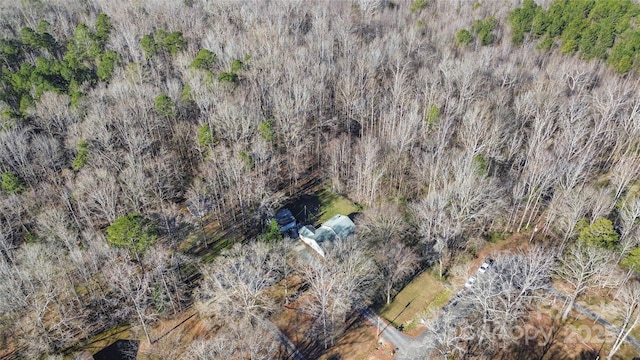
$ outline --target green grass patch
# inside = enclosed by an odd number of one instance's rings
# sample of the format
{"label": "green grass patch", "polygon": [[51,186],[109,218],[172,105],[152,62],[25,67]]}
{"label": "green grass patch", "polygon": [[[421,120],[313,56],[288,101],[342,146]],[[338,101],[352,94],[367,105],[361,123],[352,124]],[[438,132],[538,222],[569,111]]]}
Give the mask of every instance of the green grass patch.
{"label": "green grass patch", "polygon": [[337,214],[348,215],[360,211],[361,208],[348,199],[333,192],[328,189],[322,189],[317,195],[320,201],[320,207],[318,225],[326,221]]}
{"label": "green grass patch", "polygon": [[218,255],[224,250],[230,248],[237,242],[241,242],[241,239],[235,238],[219,228],[205,227],[206,240],[203,235],[202,228],[195,227],[187,239],[182,242],[179,247],[179,251],[197,256],[205,263],[211,262]]}
{"label": "green grass patch", "polygon": [[406,329],[411,330],[407,325],[413,323],[419,316],[442,307],[445,305],[451,296],[451,290],[444,288],[443,284],[439,281],[429,272],[425,271],[412,280],[394,299],[391,303],[383,308],[380,315],[395,326],[405,325]]}
{"label": "green grass patch", "polygon": [[487,235],[487,236],[486,240],[491,243],[495,243],[507,239],[510,234],[508,232],[504,231],[490,231]]}

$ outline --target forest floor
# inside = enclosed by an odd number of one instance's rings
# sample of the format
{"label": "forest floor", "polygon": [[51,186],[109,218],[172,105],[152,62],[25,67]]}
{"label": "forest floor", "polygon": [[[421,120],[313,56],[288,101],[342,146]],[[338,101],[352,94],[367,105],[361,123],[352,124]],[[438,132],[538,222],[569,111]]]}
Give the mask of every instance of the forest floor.
{"label": "forest floor", "polygon": [[[153,347],[149,345],[135,323],[124,332],[107,331],[89,340],[90,345],[85,348],[93,353],[117,340],[135,338],[140,340],[138,359],[153,358],[153,353],[157,353],[159,347],[166,354],[181,348],[183,350],[195,339],[214,336],[205,330],[206,326],[198,316],[194,315],[195,309],[191,306],[181,313],[173,317],[156,321],[149,329],[154,340]],[[317,225],[337,214],[353,216],[361,209],[348,199],[331,191],[326,185],[315,181],[300,182],[293,193],[301,194],[287,199],[285,194],[279,194],[286,199],[282,207],[290,208],[300,223]],[[196,256],[205,262],[210,262],[223,250],[240,241],[244,232],[239,226],[222,227],[218,219],[206,216],[200,226],[193,226],[180,246],[180,251]],[[299,308],[298,303],[294,301],[271,319],[304,354],[321,354],[320,349],[312,349],[313,342],[305,341],[305,334],[311,325],[311,319]],[[372,335],[367,333],[366,322],[359,320],[347,329],[347,337],[338,341],[335,345],[340,349],[349,344],[369,344]],[[299,287],[299,282],[293,279],[289,285],[291,287]],[[388,359],[383,356],[366,359]],[[196,269],[184,269],[188,273],[196,271]],[[380,346],[381,354],[384,346]]]}
{"label": "forest floor", "polygon": [[345,332],[336,342],[333,346],[320,357],[321,360],[334,359],[371,360],[388,360],[394,358],[394,345],[387,342],[378,343],[376,326],[361,317],[359,317],[352,322]]}

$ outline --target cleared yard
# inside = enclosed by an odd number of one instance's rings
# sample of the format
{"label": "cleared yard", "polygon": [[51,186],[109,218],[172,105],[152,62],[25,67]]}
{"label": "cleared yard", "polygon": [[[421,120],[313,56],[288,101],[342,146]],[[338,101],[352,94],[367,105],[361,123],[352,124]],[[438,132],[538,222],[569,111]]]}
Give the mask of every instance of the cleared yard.
{"label": "cleared yard", "polygon": [[340,214],[348,216],[353,215],[362,209],[350,200],[330,190],[327,185],[319,184],[311,188],[307,189],[307,192],[296,196],[283,203],[282,207],[290,210],[299,223],[303,225],[310,224],[317,226],[329,219],[336,214]]}
{"label": "cleared yard", "polygon": [[403,325],[406,330],[410,330],[414,328],[418,325],[417,321],[421,317],[441,309],[451,297],[452,293],[450,289],[445,288],[444,284],[438,280],[429,272],[425,271],[413,279],[394,299],[392,303],[384,307],[380,313],[381,317],[389,321],[395,326]]}
{"label": "cleared yard", "polygon": [[348,216],[357,212],[361,209],[358,206],[348,199],[333,192],[327,189],[324,189],[316,193],[320,201],[320,208],[319,217],[317,225],[326,221],[337,214],[347,215]]}

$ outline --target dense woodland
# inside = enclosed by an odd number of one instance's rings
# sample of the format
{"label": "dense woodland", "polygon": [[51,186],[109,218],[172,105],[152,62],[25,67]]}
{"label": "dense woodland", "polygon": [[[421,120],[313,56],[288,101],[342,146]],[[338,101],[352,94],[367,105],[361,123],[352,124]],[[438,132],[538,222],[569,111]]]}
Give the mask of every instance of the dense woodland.
{"label": "dense woodland", "polygon": [[[496,258],[496,281],[479,281],[462,318],[441,317],[431,325],[430,356],[488,358],[510,349],[509,326],[527,322],[528,314],[545,296],[550,278],[564,280],[573,291],[561,317],[566,321],[576,300],[593,287],[615,288],[610,299],[623,310],[623,333],[640,323],[638,274],[640,270],[640,189],[637,182],[640,171],[640,53],[639,4],[626,0],[482,1],[409,0],[249,1],[2,0],[0,6],[0,344],[8,358],[57,358],[80,350],[77,345],[108,329],[130,322],[149,343],[145,355],[151,358],[277,358],[283,352],[267,318],[296,296],[304,300],[300,309],[314,320],[307,335],[320,351],[331,346],[350,317],[367,304],[388,302],[414,272],[429,268],[445,280],[462,256],[477,252],[488,242],[529,231],[532,249]],[[362,205],[355,236],[335,244],[324,261],[303,261],[291,250],[292,242],[259,235],[257,231],[299,184],[312,179]],[[209,335],[173,347],[154,342],[148,330],[155,322],[194,308],[210,326]],[[182,249],[184,240],[212,222],[236,230],[226,249],[212,260]],[[611,358],[624,341],[622,335],[606,347]],[[295,276],[306,285],[288,290],[286,283]],[[285,296],[274,296],[273,287],[284,283]]]}

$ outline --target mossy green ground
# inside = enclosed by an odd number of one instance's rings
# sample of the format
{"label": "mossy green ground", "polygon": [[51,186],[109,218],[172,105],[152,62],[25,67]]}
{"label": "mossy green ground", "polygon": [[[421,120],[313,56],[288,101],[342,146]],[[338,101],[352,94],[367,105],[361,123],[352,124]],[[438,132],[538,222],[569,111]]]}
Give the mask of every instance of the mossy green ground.
{"label": "mossy green ground", "polygon": [[358,212],[360,208],[350,200],[327,189],[322,189],[316,194],[320,201],[320,207],[318,225],[326,221],[337,214],[348,215]]}

